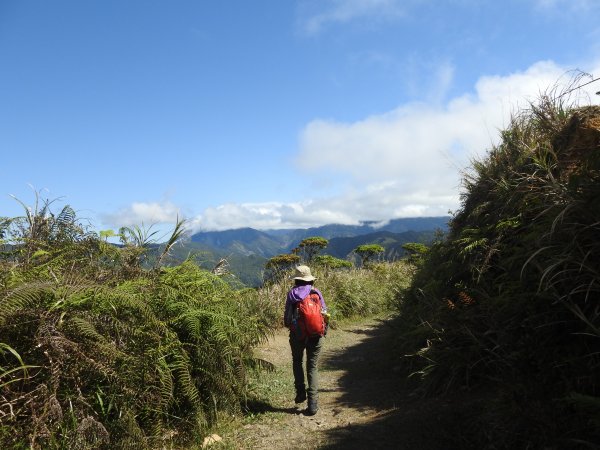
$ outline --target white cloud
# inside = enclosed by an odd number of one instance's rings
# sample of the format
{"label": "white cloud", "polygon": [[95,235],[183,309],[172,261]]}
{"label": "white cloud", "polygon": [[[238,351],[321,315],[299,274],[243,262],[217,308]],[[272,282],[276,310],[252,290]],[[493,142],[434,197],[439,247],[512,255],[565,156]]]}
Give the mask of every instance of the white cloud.
{"label": "white cloud", "polygon": [[498,139],[498,130],[507,126],[512,112],[536,99],[540,93],[556,83],[561,77],[565,78],[566,69],[552,62],[538,62],[525,71],[505,76],[483,76],[477,83],[473,93],[454,98],[442,105],[417,103],[403,105],[392,111],[366,118],[357,122],[345,123],[328,120],[314,120],[305,127],[301,136],[298,163],[304,170],[333,170],[350,175],[354,180],[367,183],[389,180],[401,180],[408,192],[428,191],[433,195],[432,187],[437,186],[441,192],[456,189],[457,169],[465,167],[474,156],[481,155]]}
{"label": "white cloud", "polygon": [[233,204],[226,204],[204,210],[202,214],[191,221],[191,229],[196,230],[221,230],[225,229],[249,227],[261,229],[303,228],[330,223],[357,223],[347,213],[320,205],[311,200],[306,202],[292,203],[287,204],[274,202]]}
{"label": "white cloud", "polygon": [[161,202],[135,202],[128,206],[121,209],[115,213],[105,214],[101,215],[102,222],[115,227],[138,225],[144,224],[148,225],[155,224],[175,223],[178,216],[181,217],[180,211],[178,207],[169,201]]}
{"label": "white cloud", "polygon": [[370,185],[364,191],[348,192],[341,196],[288,204],[276,203],[227,204],[212,208],[208,208],[200,215],[189,222],[191,231],[206,230],[219,230],[249,227],[260,229],[274,229],[307,228],[330,224],[358,224],[365,219],[383,222],[399,217],[418,217],[447,215],[449,205],[458,203],[457,192],[446,192],[432,198],[428,192],[406,192],[401,183],[389,183],[384,186]]}
{"label": "white cloud", "polygon": [[[208,208],[188,222],[192,230],[218,230],[247,227],[263,229],[304,228],[332,223],[355,224],[367,220],[383,222],[394,218],[444,215],[459,206],[460,171],[468,166],[471,158],[484,155],[494,142],[498,140],[499,131],[509,124],[510,114],[527,105],[560,79],[567,83],[570,79],[564,68],[552,62],[539,62],[524,71],[504,76],[483,76],[475,85],[473,91],[444,102],[432,98],[430,103],[414,103],[402,105],[392,111],[348,123],[325,120],[315,120],[307,124],[301,135],[297,162],[303,171],[319,179],[326,173],[339,172],[345,180],[341,194],[320,198],[314,190],[311,198],[289,203],[276,202],[228,204]],[[158,221],[173,222],[177,212],[176,206],[168,202],[156,203],[135,203],[113,215],[111,223],[127,224]],[[582,89],[589,99],[597,103],[598,82]],[[453,67],[445,66],[440,69],[440,79],[450,81]],[[596,65],[593,74],[600,74],[600,65]]]}
{"label": "white cloud", "polygon": [[326,6],[324,9],[307,15],[302,21],[302,27],[304,32],[310,35],[318,34],[324,27],[332,23],[346,23],[361,18],[381,19],[388,20],[403,16],[403,11],[400,6],[401,2],[398,0],[329,0],[325,1],[321,0],[317,3],[320,9],[324,3]]}

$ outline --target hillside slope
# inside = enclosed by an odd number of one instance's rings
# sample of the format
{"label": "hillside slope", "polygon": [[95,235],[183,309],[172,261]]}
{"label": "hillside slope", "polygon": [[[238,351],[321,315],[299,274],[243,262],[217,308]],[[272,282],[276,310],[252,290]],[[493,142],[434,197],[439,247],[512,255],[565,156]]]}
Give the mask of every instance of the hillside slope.
{"label": "hillside slope", "polygon": [[401,308],[403,338],[399,343],[398,355],[409,372],[421,374],[420,388],[427,394],[473,389],[489,392],[491,397],[465,426],[471,435],[470,445],[480,448],[594,448],[600,439],[600,354],[597,350],[600,337],[600,313],[598,307],[600,290],[600,107],[568,108],[560,98],[542,97],[540,102],[514,118],[509,128],[502,132],[502,143],[491,151],[485,160],[474,163],[473,171],[466,178],[462,207],[451,222],[447,239],[433,247]]}
{"label": "hillside slope", "polygon": [[387,260],[393,260],[398,259],[404,256],[406,252],[402,249],[402,245],[409,242],[431,243],[435,236],[435,231],[431,230],[427,231],[408,231],[401,233],[395,233],[387,231],[382,231],[351,237],[338,238],[338,237],[330,239],[328,247],[323,252],[339,258],[346,259],[357,246],[365,244],[380,244],[385,250],[383,258]]}
{"label": "hillside slope", "polygon": [[173,260],[176,264],[191,256],[201,266],[210,270],[222,259],[228,260],[230,272],[244,284],[250,286],[258,286],[262,283],[264,267],[268,259],[278,254],[288,253],[304,239],[313,236],[320,236],[330,240],[329,245],[322,252],[345,260],[358,245],[370,243],[380,244],[386,249],[382,259],[390,261],[399,259],[405,255],[402,245],[408,242],[431,243],[437,230],[446,231],[449,217],[423,217],[415,218],[396,219],[381,227],[375,227],[375,223],[366,223],[357,226],[333,224],[315,228],[288,230],[269,230],[263,231],[247,228],[218,231],[198,232],[191,236],[190,241],[184,242],[172,252]]}
{"label": "hillside slope", "polygon": [[203,232],[192,235],[191,241],[222,252],[248,256],[253,254],[265,257],[269,257],[279,253],[284,244],[282,240],[260,231],[250,228],[243,228],[230,230]]}

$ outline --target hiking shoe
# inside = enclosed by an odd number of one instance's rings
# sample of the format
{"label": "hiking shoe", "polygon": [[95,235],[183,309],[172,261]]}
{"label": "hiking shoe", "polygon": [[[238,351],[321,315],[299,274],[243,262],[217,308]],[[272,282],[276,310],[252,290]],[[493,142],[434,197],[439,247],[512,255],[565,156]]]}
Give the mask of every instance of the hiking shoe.
{"label": "hiking shoe", "polygon": [[299,393],[298,391],[294,400],[296,404],[303,403],[307,398],[307,396],[306,391],[300,391]]}
{"label": "hiking shoe", "polygon": [[312,416],[316,414],[318,410],[318,407],[317,402],[312,399],[309,399],[308,404],[308,406],[304,413],[304,414],[308,416]]}
{"label": "hiking shoe", "polygon": [[309,416],[313,416],[317,413],[318,409],[316,406],[308,406],[304,412],[304,415]]}

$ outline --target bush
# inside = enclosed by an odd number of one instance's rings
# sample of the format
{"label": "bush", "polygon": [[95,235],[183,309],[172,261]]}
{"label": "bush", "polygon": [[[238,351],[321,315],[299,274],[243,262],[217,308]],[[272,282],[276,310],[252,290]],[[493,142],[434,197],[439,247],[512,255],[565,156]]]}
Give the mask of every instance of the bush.
{"label": "bush", "polygon": [[468,388],[483,388],[493,392],[485,413],[475,412],[477,424],[469,431],[472,445],[499,448],[516,448],[554,446],[565,448],[598,441],[600,434],[597,424],[600,416],[600,357],[595,350],[600,334],[600,315],[593,300],[600,292],[600,160],[600,107],[570,108],[561,103],[561,97],[544,96],[540,102],[513,119],[510,127],[502,133],[502,143],[491,151],[485,160],[473,164],[473,172],[466,177],[462,206],[451,221],[448,236],[431,247],[404,300],[400,302],[401,322],[400,353],[414,355],[403,359],[408,371],[419,376],[421,390],[433,394]]}
{"label": "bush", "polygon": [[[132,245],[121,248],[107,244],[80,227],[73,216],[60,213],[58,222],[45,207],[11,231],[4,227],[3,236],[15,243],[4,255],[0,280],[0,381],[2,385],[0,444],[1,448],[154,448],[189,442],[214,422],[218,413],[239,411],[246,395],[246,371],[257,364],[251,348],[265,338],[272,327],[272,316],[265,314],[264,299],[250,291],[235,291],[223,280],[188,261],[176,267],[144,269],[141,264],[146,248]],[[35,231],[31,225],[38,223],[46,227]]]}

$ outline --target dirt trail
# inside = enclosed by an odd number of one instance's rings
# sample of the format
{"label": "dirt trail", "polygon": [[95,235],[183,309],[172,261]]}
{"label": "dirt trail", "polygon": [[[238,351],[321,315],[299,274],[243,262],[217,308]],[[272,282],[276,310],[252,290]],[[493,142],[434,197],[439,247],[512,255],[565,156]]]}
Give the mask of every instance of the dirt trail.
{"label": "dirt trail", "polygon": [[319,412],[311,418],[302,414],[305,403],[297,408],[293,401],[294,392],[287,330],[278,331],[258,352],[259,356],[274,364],[277,368],[265,390],[269,398],[268,402],[255,405],[255,419],[224,438],[237,448],[277,450],[282,449],[444,449],[454,448],[443,435],[457,423],[456,414],[447,414],[447,409],[457,410],[451,401],[421,401],[402,387],[402,380],[386,357],[393,342],[393,329],[387,319],[371,319],[330,331],[326,339],[319,367]]}

